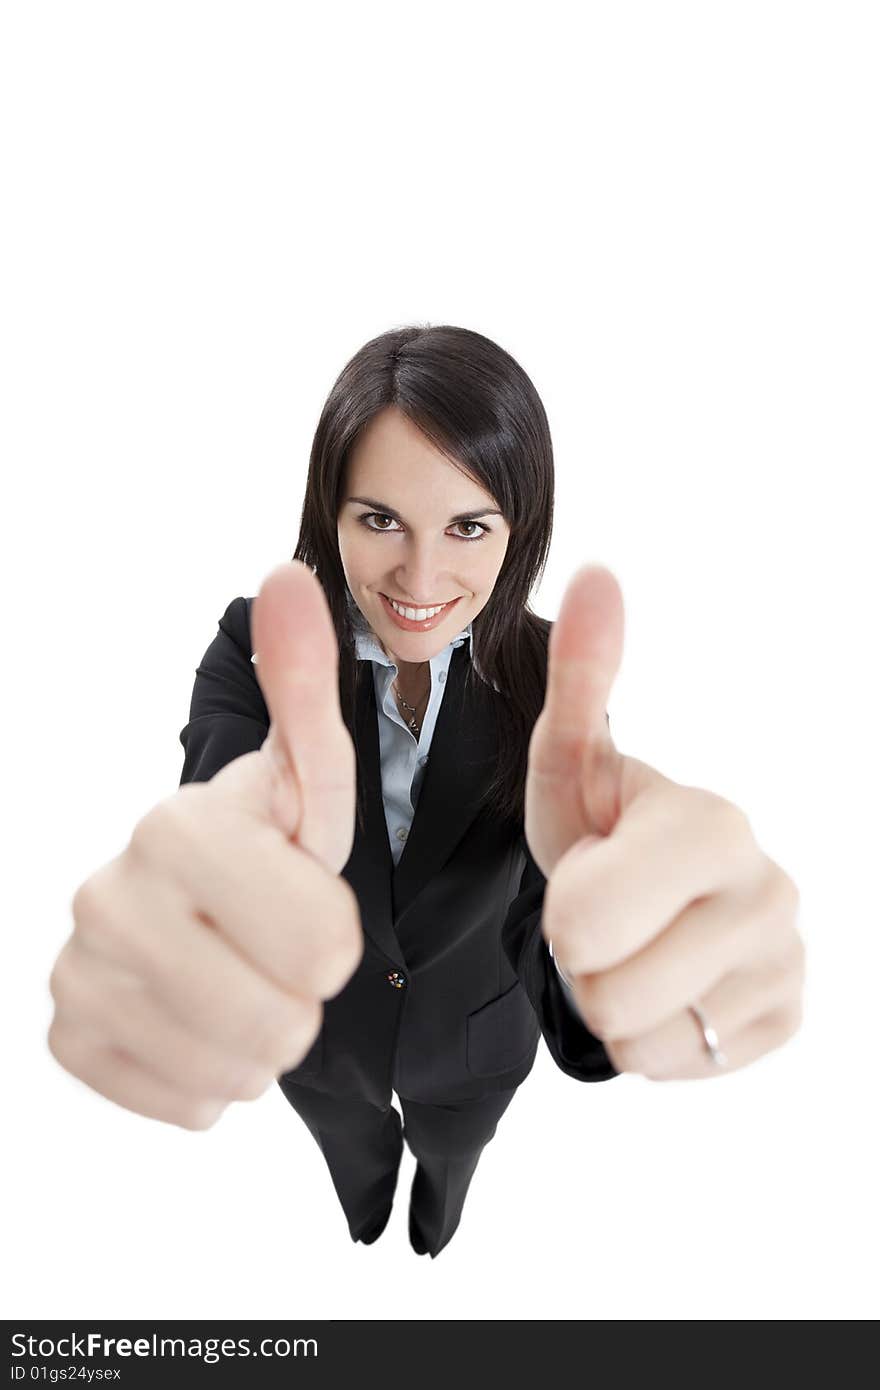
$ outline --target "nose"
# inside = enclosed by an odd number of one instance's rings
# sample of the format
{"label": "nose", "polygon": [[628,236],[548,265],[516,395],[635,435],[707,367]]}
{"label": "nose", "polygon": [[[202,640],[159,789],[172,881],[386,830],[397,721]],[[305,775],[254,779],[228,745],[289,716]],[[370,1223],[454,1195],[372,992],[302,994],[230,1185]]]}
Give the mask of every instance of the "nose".
{"label": "nose", "polygon": [[393,595],[410,600],[415,606],[448,601],[462,593],[461,587],[449,578],[428,552],[427,548],[419,550],[414,549],[406,562],[395,571]]}

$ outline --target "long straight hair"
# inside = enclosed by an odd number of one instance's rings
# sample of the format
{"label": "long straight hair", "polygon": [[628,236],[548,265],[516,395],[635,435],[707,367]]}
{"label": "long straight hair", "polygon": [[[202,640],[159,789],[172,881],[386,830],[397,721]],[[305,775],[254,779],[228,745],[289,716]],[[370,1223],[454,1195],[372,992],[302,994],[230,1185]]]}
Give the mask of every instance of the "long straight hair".
{"label": "long straight hair", "polygon": [[[361,666],[370,667],[356,658],[349,592],[338,548],[337,523],[345,492],[348,460],[365,426],[382,409],[394,405],[457,467],[490,493],[511,529],[506,554],[488,602],[472,622],[473,656],[466,673],[465,696],[491,702],[503,755],[486,792],[485,812],[522,830],[529,738],[544,701],[549,622],[531,611],[528,599],[546,564],[552,532],[554,483],[552,443],[546,413],[532,381],[510,354],[480,333],[450,325],[414,325],[393,329],[367,342],[345,365],[327,397],[313,439],[298,542],[292,558],[311,566],[325,593],[339,643],[339,687],[341,707],[353,728]],[[358,777],[357,814],[363,829],[363,777]]]}

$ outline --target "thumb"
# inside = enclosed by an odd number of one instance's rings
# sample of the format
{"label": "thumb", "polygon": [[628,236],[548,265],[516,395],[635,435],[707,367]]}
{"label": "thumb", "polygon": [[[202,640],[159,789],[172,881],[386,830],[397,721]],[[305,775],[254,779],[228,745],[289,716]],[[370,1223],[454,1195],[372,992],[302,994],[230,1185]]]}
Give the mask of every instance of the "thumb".
{"label": "thumb", "polygon": [[569,583],[549,639],[547,685],[544,709],[561,748],[584,740],[602,742],[610,739],[606,715],[612,688],[621,666],[624,642],[624,607],[621,589],[613,573],[603,565],[582,565]]}
{"label": "thumb", "polygon": [[274,770],[276,818],[287,836],[339,873],[349,858],[353,841],[356,788],[355,750],[341,714],[338,685],[339,652],[335,629],[323,589],[309,567],[297,559],[275,567],[265,579],[251,609],[251,632],[257,677],[270,715],[270,731],[262,747]]}
{"label": "thumb", "polygon": [[624,761],[611,736],[607,719],[609,697],[622,661],[624,638],[624,607],[621,589],[612,571],[600,565],[582,565],[568,585],[549,638],[545,703],[533,730],[528,765],[531,776],[530,819],[543,818],[553,827],[554,853],[558,857],[570,843],[586,835],[609,835],[621,813],[621,786]]}

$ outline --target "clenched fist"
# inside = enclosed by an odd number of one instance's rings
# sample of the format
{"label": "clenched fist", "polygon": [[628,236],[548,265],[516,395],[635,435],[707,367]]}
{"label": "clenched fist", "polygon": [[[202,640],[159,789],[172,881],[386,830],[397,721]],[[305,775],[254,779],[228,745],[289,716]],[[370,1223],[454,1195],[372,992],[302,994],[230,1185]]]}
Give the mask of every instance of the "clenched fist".
{"label": "clenched fist", "polygon": [[363,957],[363,937],[356,895],[340,874],[353,845],[356,784],[355,752],[338,705],[338,645],[323,591],[307,566],[295,560],[271,571],[253,605],[252,628],[258,678],[270,716],[270,732],[260,749],[231,761],[207,783],[186,784],[139,820],[124,851],[81,883],[72,900],[74,927],[53,968],[49,985],[56,1009],[47,1035],[50,1052],[63,1067],[102,1095],[134,1112],[191,1129],[210,1128],[231,1100],[254,1100],[282,1073],[300,1064],[322,1028],[323,1002],[342,990]]}

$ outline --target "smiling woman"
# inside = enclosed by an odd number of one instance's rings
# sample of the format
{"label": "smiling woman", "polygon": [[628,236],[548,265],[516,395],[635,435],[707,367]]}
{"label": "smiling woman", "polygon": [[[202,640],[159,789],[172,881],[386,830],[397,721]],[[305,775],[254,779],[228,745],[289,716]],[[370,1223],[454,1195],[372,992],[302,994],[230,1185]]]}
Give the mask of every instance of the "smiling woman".
{"label": "smiling woman", "polygon": [[[456,632],[474,619],[488,603],[507,551],[510,528],[494,498],[449,461],[394,404],[377,413],[363,431],[349,459],[346,486],[353,491],[340,510],[336,529],[342,565],[351,595],[388,654],[397,664],[400,689],[419,687],[426,663],[447,645],[454,623]],[[498,523],[477,525],[477,518],[498,517]],[[474,538],[455,534],[470,525],[475,531]],[[375,526],[377,520],[388,521],[390,526]]]}
{"label": "smiling woman", "polygon": [[[540,1035],[560,1069],[581,1081],[604,1081],[620,1073],[565,991],[542,934],[545,880],[524,825],[530,749],[547,690],[550,623],[529,611],[529,593],[546,560],[552,520],[553,456],[545,414],[531,381],[509,355],[483,336],[453,327],[399,329],[367,344],[343,370],[322,412],[311,453],[299,542],[291,563],[276,566],[255,597],[233,598],[195,669],[179,793],[138,822],[127,851],[79,888],[74,907],[78,936],[59,960],[50,983],[57,1006],[48,1045],[72,1072],[128,1108],[192,1128],[208,1128],[231,1099],[255,1099],[272,1079],[317,1139],[354,1240],[372,1244],[388,1222],[405,1138],[417,1160],[409,1216],[412,1248],[436,1256],[453,1237],[482,1150],[535,1060]],[[151,983],[161,957],[161,989],[132,992],[129,963]]]}
{"label": "smiling woman", "polygon": [[[544,703],[551,624],[530,611],[529,596],[546,563],[552,527],[554,474],[549,424],[534,385],[510,355],[481,334],[451,326],[400,328],[368,342],[344,367],[325,404],[314,436],[295,560],[311,567],[325,596],[336,639],[340,708],[355,749],[357,830],[343,874],[357,894],[365,941],[364,957],[346,986],[325,1002],[321,1036],[307,1058],[278,1078],[282,1091],[320,1144],[355,1240],[375,1241],[388,1222],[404,1135],[417,1159],[410,1204],[410,1240],[416,1252],[437,1255],[456,1230],[479,1155],[534,1061],[540,1034],[560,1069],[579,1080],[602,1081],[618,1075],[600,1039],[590,1032],[561,981],[541,932],[545,879],[530,852],[523,822],[530,739]],[[317,750],[309,750],[333,786],[342,778]],[[276,621],[291,622],[278,591]],[[394,1088],[402,1104],[403,1126],[389,1099]],[[258,625],[269,641],[269,607]],[[313,835],[321,830],[317,811],[308,822]],[[300,642],[297,657],[307,659],[309,642]],[[192,728],[203,731],[194,705]]]}
{"label": "smiling woman", "polygon": [[[532,381],[509,353],[481,334],[454,325],[397,328],[366,343],[343,368],[323,408],[313,441],[298,543],[292,556],[315,569],[327,598],[339,641],[341,702],[349,719],[354,715],[359,681],[368,675],[356,658],[351,615],[352,599],[386,655],[398,666],[398,693],[410,707],[426,694],[430,661],[462,630],[471,636],[474,659],[464,675],[470,699],[488,701],[505,750],[485,795],[490,814],[521,828],[530,734],[543,703],[549,624],[531,611],[528,600],[546,565],[552,529],[554,480],[552,441],[545,410]],[[358,818],[363,827],[363,801],[359,794]]]}

